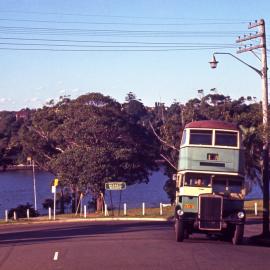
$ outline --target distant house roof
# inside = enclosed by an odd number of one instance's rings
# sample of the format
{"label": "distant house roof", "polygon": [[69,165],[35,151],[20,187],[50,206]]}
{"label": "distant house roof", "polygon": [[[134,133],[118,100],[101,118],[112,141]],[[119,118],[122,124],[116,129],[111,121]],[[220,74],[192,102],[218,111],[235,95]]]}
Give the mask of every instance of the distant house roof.
{"label": "distant house roof", "polygon": [[24,109],[21,110],[17,112],[16,113],[16,120],[21,119],[28,119],[30,114],[29,111],[30,110]]}
{"label": "distant house roof", "polygon": [[208,128],[221,129],[234,130],[238,130],[237,125],[229,122],[228,122],[216,120],[203,120],[201,121],[196,121],[188,123],[185,127],[188,128]]}

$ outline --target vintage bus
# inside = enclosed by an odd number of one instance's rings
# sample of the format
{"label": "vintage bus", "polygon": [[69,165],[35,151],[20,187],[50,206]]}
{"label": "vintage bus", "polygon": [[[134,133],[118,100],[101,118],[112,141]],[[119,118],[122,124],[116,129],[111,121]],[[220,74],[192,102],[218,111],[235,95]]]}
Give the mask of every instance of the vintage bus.
{"label": "vintage bus", "polygon": [[244,184],[244,155],[240,132],[236,125],[227,122],[212,120],[205,120],[188,123],[185,127],[182,137],[180,149],[178,169],[176,180],[175,232],[177,241],[181,242],[191,234],[195,232],[204,233],[210,235],[217,234],[236,245],[241,243],[243,238],[245,218],[244,205],[244,197],[245,193]]}

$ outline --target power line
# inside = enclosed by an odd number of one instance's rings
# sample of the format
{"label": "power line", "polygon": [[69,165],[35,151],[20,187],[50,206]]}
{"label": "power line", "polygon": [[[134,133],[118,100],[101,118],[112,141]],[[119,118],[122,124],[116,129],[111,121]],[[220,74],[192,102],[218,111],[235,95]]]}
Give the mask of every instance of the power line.
{"label": "power line", "polygon": [[242,23],[230,22],[201,22],[193,23],[195,22],[177,23],[137,23],[131,22],[133,23],[125,22],[97,22],[77,21],[66,21],[48,20],[44,20],[24,19],[14,19],[0,18],[0,21],[17,22],[45,23],[64,24],[77,24],[98,25],[119,25],[140,26],[184,26],[205,25],[225,25],[242,24],[246,24],[246,21],[245,23],[241,22]]}
{"label": "power line", "polygon": [[117,32],[138,33],[187,33],[194,34],[198,33],[203,34],[236,34],[243,33],[243,31],[242,30],[238,31],[225,31],[227,30],[222,31],[218,30],[212,31],[196,31],[166,30],[131,30],[111,29],[94,29],[74,28],[59,28],[39,27],[34,27],[14,26],[0,26],[0,29],[11,30],[24,31],[28,30],[33,31],[67,31],[82,32],[86,31],[93,32]]}
{"label": "power line", "polygon": [[[63,44],[59,44],[39,43],[26,43],[6,42],[0,42],[0,45],[7,45],[18,46],[16,45],[25,46],[46,46],[53,47],[51,46],[60,47],[77,47],[82,48],[86,47],[97,48],[106,48],[110,47],[121,48],[148,48],[196,48],[213,48],[213,46],[209,47],[209,45],[182,45],[91,45]],[[215,46],[215,48],[235,48],[235,46],[226,46],[220,45],[222,46]]]}
{"label": "power line", "polygon": [[178,30],[174,31],[162,30],[136,30],[102,29],[93,29],[71,28],[61,28],[27,27],[20,27],[0,26],[0,33],[4,34],[30,35],[62,35],[91,36],[97,36],[116,37],[120,36],[131,37],[168,37],[205,37],[224,37],[237,36],[243,32],[237,31],[182,31]]}
{"label": "power line", "polygon": [[213,47],[193,48],[188,47],[184,48],[171,48],[165,49],[167,48],[157,49],[108,49],[64,49],[44,48],[28,48],[0,47],[0,50],[20,51],[46,51],[65,52],[160,52],[165,51],[163,52],[174,51],[193,51],[208,50],[221,49],[217,47]]}
{"label": "power line", "polygon": [[222,46],[237,47],[239,46],[233,43],[213,43],[193,42],[153,42],[133,41],[114,41],[94,40],[86,40],[66,39],[55,39],[35,38],[30,38],[10,37],[1,37],[0,35],[0,40],[8,40],[29,41],[36,41],[57,42],[62,42],[83,43],[91,43],[112,44],[135,44],[156,45],[194,45],[215,46]]}
{"label": "power line", "polygon": [[28,16],[29,14],[38,15],[46,15],[44,16],[50,15],[67,16],[88,17],[112,18],[134,19],[163,20],[185,20],[194,21],[225,22],[230,22],[234,23],[237,22],[240,24],[248,23],[254,19],[243,20],[235,19],[235,20],[224,18],[207,18],[177,17],[161,17],[141,16],[137,16],[115,15],[105,15],[97,14],[75,13],[53,12],[41,12],[31,11],[33,12],[27,11],[5,10],[0,10],[1,14],[2,13],[27,14]]}

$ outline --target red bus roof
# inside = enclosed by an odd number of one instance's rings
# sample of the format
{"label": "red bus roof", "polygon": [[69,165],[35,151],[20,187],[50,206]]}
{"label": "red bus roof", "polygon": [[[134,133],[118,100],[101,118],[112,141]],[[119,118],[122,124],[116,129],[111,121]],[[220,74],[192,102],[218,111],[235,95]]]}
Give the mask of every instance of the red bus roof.
{"label": "red bus roof", "polygon": [[216,120],[203,120],[201,121],[196,121],[188,123],[185,127],[186,128],[202,128],[219,129],[234,130],[238,130],[237,125],[229,122],[228,122]]}

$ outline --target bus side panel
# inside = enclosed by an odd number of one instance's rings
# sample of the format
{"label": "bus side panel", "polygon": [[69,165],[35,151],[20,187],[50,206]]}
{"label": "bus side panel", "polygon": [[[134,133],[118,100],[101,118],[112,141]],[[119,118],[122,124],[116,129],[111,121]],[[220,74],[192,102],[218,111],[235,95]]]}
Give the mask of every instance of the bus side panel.
{"label": "bus side panel", "polygon": [[[244,174],[244,155],[243,150],[227,148],[217,148],[203,147],[197,146],[195,147],[191,146],[187,146],[180,149],[180,156],[178,166],[178,168],[181,172],[182,170],[205,171],[211,171],[224,172]],[[210,160],[209,157],[214,154],[217,157],[216,160]]]}

